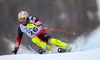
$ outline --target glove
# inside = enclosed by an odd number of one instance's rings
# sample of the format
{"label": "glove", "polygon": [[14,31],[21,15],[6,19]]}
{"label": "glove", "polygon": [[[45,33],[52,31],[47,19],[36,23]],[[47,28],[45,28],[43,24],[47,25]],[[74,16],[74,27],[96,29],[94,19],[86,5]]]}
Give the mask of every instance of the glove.
{"label": "glove", "polygon": [[36,27],[36,25],[31,23],[30,23],[25,26],[28,28],[32,28]]}
{"label": "glove", "polygon": [[15,47],[15,50],[11,52],[13,53],[11,54],[17,54],[17,52],[19,48],[20,47]]}

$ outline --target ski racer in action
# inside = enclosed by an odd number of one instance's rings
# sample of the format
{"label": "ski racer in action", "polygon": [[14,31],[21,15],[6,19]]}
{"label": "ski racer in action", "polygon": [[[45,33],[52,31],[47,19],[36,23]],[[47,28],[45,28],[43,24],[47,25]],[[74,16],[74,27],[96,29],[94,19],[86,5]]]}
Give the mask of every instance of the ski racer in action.
{"label": "ski racer in action", "polygon": [[23,33],[27,34],[30,38],[32,38],[31,42],[32,40],[32,44],[33,43],[40,47],[44,50],[47,51],[45,50],[50,50],[48,51],[52,50],[52,48],[49,44],[55,45],[56,46],[67,50],[68,51],[69,51],[73,48],[67,44],[68,43],[62,42],[62,41],[51,37],[46,31],[42,25],[42,23],[38,18],[33,16],[29,16],[27,12],[25,11],[21,11],[20,13],[19,11],[18,18],[18,19],[20,23],[18,30],[18,36],[16,40],[16,43],[14,51],[12,51],[12,54],[17,54],[17,52],[19,48],[23,34]]}

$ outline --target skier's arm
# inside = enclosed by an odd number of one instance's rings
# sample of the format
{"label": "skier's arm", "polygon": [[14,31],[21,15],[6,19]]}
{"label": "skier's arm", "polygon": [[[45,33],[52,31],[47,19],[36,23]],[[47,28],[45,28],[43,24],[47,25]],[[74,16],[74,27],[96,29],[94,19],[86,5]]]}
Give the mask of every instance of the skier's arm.
{"label": "skier's arm", "polygon": [[16,47],[19,47],[20,45],[23,34],[23,33],[19,27],[18,30],[18,36],[16,42]]}
{"label": "skier's arm", "polygon": [[42,22],[36,17],[33,17],[34,20],[35,18],[35,25],[38,26],[42,26]]}
{"label": "skier's arm", "polygon": [[18,30],[18,36],[16,40],[16,43],[15,50],[11,53],[16,54],[19,48],[21,41],[23,34],[23,33],[19,27]]}

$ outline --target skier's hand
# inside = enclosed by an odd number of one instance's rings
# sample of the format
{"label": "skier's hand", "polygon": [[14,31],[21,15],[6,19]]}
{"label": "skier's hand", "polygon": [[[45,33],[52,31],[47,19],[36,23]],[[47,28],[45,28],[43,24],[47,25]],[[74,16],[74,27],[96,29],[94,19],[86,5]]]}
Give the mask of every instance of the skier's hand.
{"label": "skier's hand", "polygon": [[16,54],[16,51],[12,51],[12,55]]}
{"label": "skier's hand", "polygon": [[15,47],[14,51],[12,51],[12,55],[17,54],[17,52],[19,48],[20,47]]}
{"label": "skier's hand", "polygon": [[36,25],[31,23],[30,23],[25,26],[28,28],[32,28],[36,27]]}

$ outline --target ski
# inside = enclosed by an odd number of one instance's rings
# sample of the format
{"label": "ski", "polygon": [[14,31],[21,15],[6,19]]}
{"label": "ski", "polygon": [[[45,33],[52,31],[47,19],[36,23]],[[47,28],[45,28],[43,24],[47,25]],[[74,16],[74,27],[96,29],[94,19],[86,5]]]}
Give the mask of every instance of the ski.
{"label": "ski", "polygon": [[[28,48],[35,54],[48,54],[47,49],[46,51],[42,49],[39,49],[37,53],[34,49],[35,48],[32,48],[30,44],[27,44]],[[52,53],[56,53],[59,52],[57,53],[62,53],[69,52],[65,49],[61,48],[57,48],[56,51],[56,52],[50,52]]]}
{"label": "ski", "polygon": [[37,53],[34,49],[34,47],[33,49],[29,43],[27,45],[30,50],[35,54],[42,54],[46,52],[45,50],[41,49],[39,49]]}
{"label": "ski", "polygon": [[63,53],[67,51],[65,50],[67,49],[59,48],[56,50],[60,53]]}

